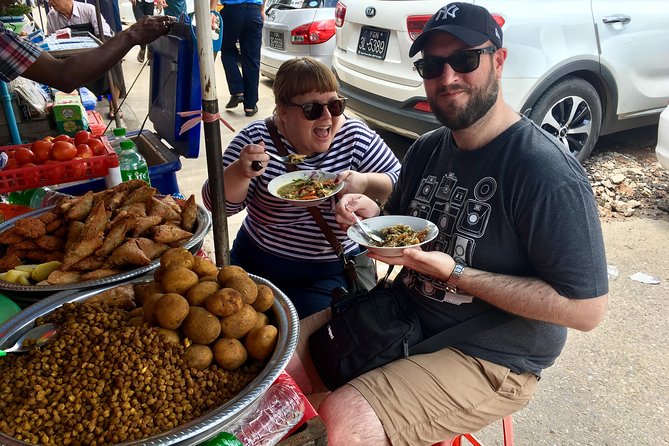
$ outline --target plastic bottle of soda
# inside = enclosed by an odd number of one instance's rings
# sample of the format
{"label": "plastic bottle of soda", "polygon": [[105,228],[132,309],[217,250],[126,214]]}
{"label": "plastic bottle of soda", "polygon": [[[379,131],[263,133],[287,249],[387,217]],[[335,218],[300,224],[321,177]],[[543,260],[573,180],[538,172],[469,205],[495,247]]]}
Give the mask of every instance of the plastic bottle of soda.
{"label": "plastic bottle of soda", "polygon": [[146,183],[150,185],[150,181],[148,165],[144,157],[139,152],[133,141],[129,140],[121,141],[120,147],[119,160],[119,165],[121,173],[121,178],[123,182],[137,179],[145,181]]}
{"label": "plastic bottle of soda", "polygon": [[120,143],[129,139],[126,136],[126,129],[122,127],[118,127],[113,130],[114,139],[110,143],[111,146],[116,153],[120,154]]}

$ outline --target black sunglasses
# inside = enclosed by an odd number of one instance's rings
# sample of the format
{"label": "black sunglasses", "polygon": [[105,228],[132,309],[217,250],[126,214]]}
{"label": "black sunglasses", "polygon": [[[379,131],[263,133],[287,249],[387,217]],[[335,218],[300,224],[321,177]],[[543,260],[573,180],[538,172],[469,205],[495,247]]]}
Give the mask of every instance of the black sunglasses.
{"label": "black sunglasses", "polygon": [[330,114],[334,117],[342,115],[346,107],[347,99],[348,98],[340,97],[324,104],[316,102],[310,102],[302,104],[288,103],[286,104],[288,105],[302,108],[304,116],[306,119],[311,121],[319,119],[322,115],[324,109],[326,106]]}
{"label": "black sunglasses", "polygon": [[497,47],[493,45],[488,47],[478,49],[474,49],[462,51],[448,57],[444,57],[432,56],[417,60],[413,63],[422,79],[433,79],[438,77],[442,74],[445,64],[449,64],[455,72],[462,73],[469,73],[474,71],[479,67],[481,54],[488,53],[493,53],[497,51]]}

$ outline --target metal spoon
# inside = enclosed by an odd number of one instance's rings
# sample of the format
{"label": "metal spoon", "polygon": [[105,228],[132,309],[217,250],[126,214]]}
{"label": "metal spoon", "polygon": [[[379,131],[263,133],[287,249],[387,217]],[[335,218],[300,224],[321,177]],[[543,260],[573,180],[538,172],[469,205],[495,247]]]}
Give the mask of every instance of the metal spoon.
{"label": "metal spoon", "polygon": [[21,336],[13,346],[5,350],[0,350],[0,356],[4,356],[8,353],[13,352],[24,352],[30,349],[25,345],[27,340],[35,340],[35,343],[30,345],[35,345],[39,346],[48,341],[51,337],[57,333],[58,325],[50,323],[46,324],[40,325],[33,328]]}
{"label": "metal spoon", "polygon": [[386,241],[380,236],[379,236],[377,231],[373,230],[356,215],[355,212],[351,212],[354,217],[356,221],[356,224],[367,238],[381,245]]}
{"label": "metal spoon", "polygon": [[[292,164],[296,165],[302,163],[306,157],[306,155],[292,154],[285,156],[281,156],[274,154],[270,152],[264,152],[272,158],[282,163],[287,164]],[[262,170],[263,166],[260,161],[253,161],[251,166],[253,170],[258,171]]]}

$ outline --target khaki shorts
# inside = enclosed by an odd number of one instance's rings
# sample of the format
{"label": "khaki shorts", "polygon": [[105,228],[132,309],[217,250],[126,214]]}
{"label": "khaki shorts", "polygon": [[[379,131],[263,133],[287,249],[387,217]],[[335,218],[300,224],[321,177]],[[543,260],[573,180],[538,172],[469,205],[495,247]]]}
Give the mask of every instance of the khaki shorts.
{"label": "khaki shorts", "polygon": [[472,433],[526,406],[534,394],[538,379],[530,373],[516,374],[505,367],[483,360],[468,356],[455,349],[444,349],[431,354],[418,355],[398,360],[360,376],[349,383],[361,392],[378,416],[392,445],[430,445],[463,433]]}

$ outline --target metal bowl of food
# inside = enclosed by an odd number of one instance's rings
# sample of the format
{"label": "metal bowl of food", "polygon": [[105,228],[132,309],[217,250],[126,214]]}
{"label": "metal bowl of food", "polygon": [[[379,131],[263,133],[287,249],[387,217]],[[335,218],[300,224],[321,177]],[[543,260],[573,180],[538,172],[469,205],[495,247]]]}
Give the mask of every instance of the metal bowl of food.
{"label": "metal bowl of food", "polygon": [[[243,415],[245,410],[261,396],[284,370],[295,350],[299,333],[299,321],[296,311],[287,297],[271,283],[259,277],[248,274],[257,283],[270,287],[274,293],[275,301],[268,313],[278,329],[278,340],[274,351],[258,374],[238,394],[219,406],[197,418],[162,433],[135,441],[126,441],[121,445],[197,445],[223,431]],[[22,335],[35,326],[37,320],[50,314],[65,304],[86,301],[118,286],[142,282],[148,279],[136,278],[122,284],[108,285],[95,290],[88,290],[75,292],[65,291],[58,293],[31,306],[0,326],[0,349],[5,349],[14,344]],[[0,444],[11,446],[25,446],[30,444],[0,432]],[[103,410],[99,406],[86,410]],[[71,403],[83,403],[78,398]],[[11,361],[11,357],[6,357],[1,360]],[[4,393],[8,389],[0,389]]]}
{"label": "metal bowl of food", "polygon": [[[97,279],[86,280],[70,283],[48,284],[33,284],[29,285],[0,280],[0,290],[16,292],[37,293],[84,289],[102,286],[127,280],[144,274],[157,268],[161,264],[157,258],[140,267],[128,268],[116,274]],[[191,236],[181,245],[191,251],[199,249],[202,244],[204,238],[210,230],[212,225],[212,219],[209,211],[197,204],[196,215],[196,222]],[[21,224],[21,220],[27,217],[37,218],[50,212],[55,206],[49,206],[11,219],[0,225],[0,235],[11,229],[17,224]]]}

